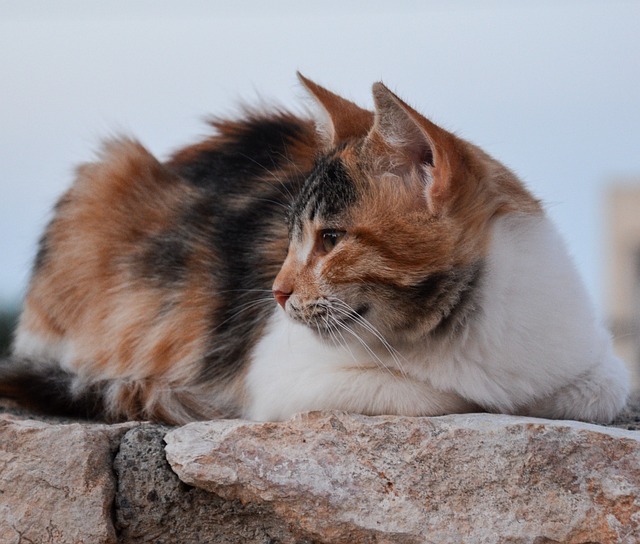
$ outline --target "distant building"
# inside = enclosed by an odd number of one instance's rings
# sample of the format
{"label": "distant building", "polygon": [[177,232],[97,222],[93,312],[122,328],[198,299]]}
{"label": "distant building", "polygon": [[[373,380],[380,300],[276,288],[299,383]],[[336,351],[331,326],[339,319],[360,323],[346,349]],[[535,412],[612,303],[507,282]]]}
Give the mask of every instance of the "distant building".
{"label": "distant building", "polygon": [[607,211],[608,234],[607,241],[607,269],[609,323],[614,337],[614,344],[617,354],[624,359],[632,373],[633,384],[640,389],[640,178],[633,183],[622,183],[613,185],[608,192]]}

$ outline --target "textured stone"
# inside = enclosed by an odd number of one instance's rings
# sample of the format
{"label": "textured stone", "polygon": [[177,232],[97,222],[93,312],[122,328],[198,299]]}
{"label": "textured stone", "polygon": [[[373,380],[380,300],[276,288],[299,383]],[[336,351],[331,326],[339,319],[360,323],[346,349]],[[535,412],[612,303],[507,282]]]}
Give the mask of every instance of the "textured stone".
{"label": "textured stone", "polygon": [[287,524],[298,537],[326,543],[376,542],[498,543],[589,542],[622,542],[631,544],[640,541],[640,433],[582,423],[482,414],[423,418],[371,417],[332,413],[310,413],[283,423],[255,423],[239,421],[197,422],[167,433],[167,460],[181,480],[227,499],[268,507]]}
{"label": "textured stone", "polygon": [[53,424],[14,416],[9,414],[0,414],[0,541],[4,544],[32,543],[86,544],[116,543],[116,536],[112,521],[112,505],[115,495],[115,480],[112,468],[112,459],[120,437],[131,425],[111,425],[68,423]]}
{"label": "textured stone", "polygon": [[[288,487],[285,466],[262,464],[260,478],[238,479],[237,488],[215,494],[181,482],[166,461],[163,438],[170,428],[147,424],[108,426],[32,414],[6,399],[0,399],[0,543],[103,542],[144,543],[298,544],[333,541],[331,535],[344,542],[536,542],[636,542],[638,517],[637,492],[637,461],[633,459],[637,434],[595,427],[571,423],[528,420],[538,432],[518,430],[513,418],[483,415],[481,424],[443,427],[444,418],[414,421],[417,431],[402,418],[388,418],[384,428],[368,418],[354,418],[337,414],[332,424],[319,424],[319,415],[271,427],[271,445],[266,448],[264,425],[220,421],[238,429],[239,444],[225,446],[233,457],[224,463],[233,470],[252,453],[266,463],[282,459],[305,470],[299,456],[287,459],[301,439],[309,441],[307,461],[310,478],[323,462],[326,493],[335,493],[336,500],[317,495],[312,484],[300,497],[299,476],[289,474],[291,496],[282,498],[284,487],[269,499],[259,480],[274,472]],[[427,537],[407,531],[372,530],[357,521],[365,516],[386,525],[390,511],[402,524],[427,526],[435,532]],[[566,487],[564,499],[589,512],[589,504],[594,522],[571,534],[572,520],[564,533],[556,528],[574,512],[557,498]],[[622,428],[640,428],[640,395],[614,423]],[[399,496],[384,492],[384,479],[371,468],[381,468]],[[379,486],[368,503],[360,496],[367,492],[367,477]],[[412,488],[421,486],[428,500],[416,506]],[[520,534],[508,527],[516,507],[519,511]],[[457,539],[463,529],[476,523],[472,537]],[[554,511],[555,531],[548,530],[547,511]],[[484,440],[469,438],[469,430],[488,433]],[[319,444],[326,444],[327,456],[333,451],[334,461],[320,455]],[[503,474],[490,464],[492,454],[505,470]],[[355,469],[349,479],[343,475],[348,462]],[[114,473],[111,469],[112,456],[119,446]],[[397,463],[384,467],[395,450]],[[605,519],[602,508],[611,508],[614,512]],[[432,449],[415,442],[420,435]],[[338,448],[348,439],[352,450]],[[553,474],[564,474],[554,487]],[[607,529],[590,531],[598,522]],[[480,539],[481,529],[491,536]],[[547,510],[539,506],[549,499]],[[317,512],[308,506],[315,501]],[[402,502],[408,506],[403,517]],[[603,463],[604,453],[612,456]],[[250,498],[244,505],[239,497]]]}
{"label": "textured stone", "polygon": [[245,544],[274,544],[280,542],[297,542],[304,544],[305,540],[295,540],[284,522],[280,521],[268,504],[243,505],[237,500],[228,501],[214,494],[183,484],[171,470],[166,460],[163,439],[167,429],[159,426],[145,425],[131,430],[124,437],[115,460],[115,467],[118,478],[115,518],[120,544],[139,544],[143,543],[164,544],[188,543]]}

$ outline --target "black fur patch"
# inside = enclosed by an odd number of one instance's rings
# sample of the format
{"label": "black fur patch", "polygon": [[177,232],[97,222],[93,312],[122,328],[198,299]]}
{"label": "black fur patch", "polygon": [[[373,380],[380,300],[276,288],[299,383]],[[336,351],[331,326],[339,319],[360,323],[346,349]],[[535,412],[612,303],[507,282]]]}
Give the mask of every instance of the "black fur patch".
{"label": "black fur patch", "polygon": [[177,169],[178,174],[189,183],[199,187],[213,189],[221,194],[241,194],[251,190],[254,179],[258,176],[266,176],[289,161],[288,146],[294,141],[302,136],[304,129],[303,125],[287,118],[252,118],[234,133],[235,138],[228,138],[211,149],[203,149],[192,161],[180,163]]}
{"label": "black fur patch", "polygon": [[[297,172],[288,178],[274,177],[271,183],[257,180],[269,180],[278,168],[287,166],[289,144],[304,136],[309,127],[285,118],[249,120],[244,127],[233,129],[234,139],[227,133],[223,142],[214,149],[205,150],[187,163],[178,163],[175,170],[185,181],[201,191],[194,204],[183,210],[174,227],[185,244],[176,244],[167,240],[154,247],[155,259],[163,260],[167,252],[184,257],[194,241],[208,245],[216,257],[211,264],[211,296],[215,301],[210,319],[209,345],[200,375],[194,381],[218,381],[233,377],[248,360],[248,356],[259,338],[276,304],[271,295],[272,284],[284,260],[287,240],[286,210],[291,206],[292,200],[299,192],[307,172]],[[156,270],[163,270],[167,279],[180,277],[179,271],[182,264],[179,258],[172,258]],[[282,240],[283,254],[276,257],[267,248],[275,240]]]}
{"label": "black fur patch", "polygon": [[479,288],[482,280],[483,272],[483,266],[479,263],[468,267],[458,283],[457,295],[454,300],[454,303],[443,316],[441,320],[433,330],[431,334],[435,337],[453,336],[466,325],[468,321],[479,308]]}
{"label": "black fur patch", "polygon": [[305,220],[312,220],[316,217],[320,217],[325,220],[330,220],[339,215],[356,201],[357,193],[354,182],[349,176],[342,162],[337,158],[323,158],[318,161],[314,169],[307,179],[298,197],[291,208],[289,219],[290,230],[296,229],[300,231]]}
{"label": "black fur patch", "polygon": [[11,398],[22,404],[26,407],[49,415],[90,419],[105,419],[103,396],[104,383],[96,383],[75,395],[71,393],[71,386],[74,375],[56,366],[45,366],[40,363],[36,364],[28,360],[11,358],[0,361],[0,396]]}
{"label": "black fur patch", "polygon": [[[211,316],[212,330],[209,353],[206,357],[202,373],[203,379],[212,380],[233,376],[238,365],[246,360],[275,306],[271,293],[271,287],[284,258],[274,261],[272,256],[265,251],[265,244],[271,237],[286,241],[287,235],[284,211],[278,203],[279,193],[275,190],[264,198],[254,200],[242,211],[213,219],[215,224],[211,232],[213,244],[224,258],[212,271],[218,291],[212,294],[217,300],[217,311]],[[202,216],[200,221],[193,215],[192,220],[201,224],[213,220]]]}
{"label": "black fur patch", "polygon": [[423,321],[438,319],[437,325],[432,329],[431,334],[436,337],[454,334],[465,324],[477,307],[479,290],[483,268],[480,261],[466,267],[461,267],[429,275],[417,284],[407,287],[394,287],[395,296],[398,304],[404,309],[408,319],[404,326],[419,326]]}
{"label": "black fur patch", "polygon": [[136,267],[139,275],[144,278],[155,282],[160,286],[171,286],[183,280],[187,271],[188,258],[191,252],[188,242],[178,231],[173,230],[153,237],[145,243],[145,248],[136,260]]}

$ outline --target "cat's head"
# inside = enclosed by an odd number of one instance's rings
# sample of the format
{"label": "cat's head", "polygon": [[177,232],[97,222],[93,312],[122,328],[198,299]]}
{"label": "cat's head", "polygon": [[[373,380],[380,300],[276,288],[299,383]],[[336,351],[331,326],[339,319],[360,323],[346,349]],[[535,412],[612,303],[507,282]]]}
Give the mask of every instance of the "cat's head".
{"label": "cat's head", "polygon": [[274,295],[289,317],[308,326],[326,339],[342,343],[387,341],[398,345],[427,335],[450,334],[461,328],[477,308],[484,263],[490,238],[490,225],[496,216],[508,213],[539,213],[539,205],[511,173],[476,147],[424,118],[381,83],[373,85],[374,114],[301,77],[303,83],[327,113],[327,124],[322,130],[328,145],[291,207],[289,225],[290,242],[287,257],[274,283]]}

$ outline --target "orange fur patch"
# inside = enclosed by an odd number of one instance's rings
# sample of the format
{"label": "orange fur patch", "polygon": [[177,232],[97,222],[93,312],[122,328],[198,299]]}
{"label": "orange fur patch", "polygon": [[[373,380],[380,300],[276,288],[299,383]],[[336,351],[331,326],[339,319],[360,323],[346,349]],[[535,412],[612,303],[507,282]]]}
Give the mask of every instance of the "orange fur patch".
{"label": "orange fur patch", "polygon": [[[202,355],[206,333],[206,320],[211,311],[210,282],[202,271],[190,284],[195,286],[191,292],[178,293],[171,320],[154,322],[164,311],[164,301],[148,286],[128,274],[126,260],[138,251],[139,244],[150,236],[167,228],[192,196],[188,187],[177,179],[139,144],[129,140],[111,141],[104,149],[101,162],[80,166],[76,181],[61,203],[47,234],[48,244],[55,249],[55,258],[46,260],[34,277],[26,300],[23,326],[34,332],[67,337],[74,345],[72,364],[84,375],[92,368],[104,377],[164,375],[177,370],[171,365],[177,360],[197,361]],[[179,348],[167,340],[172,333],[185,340]]]}

